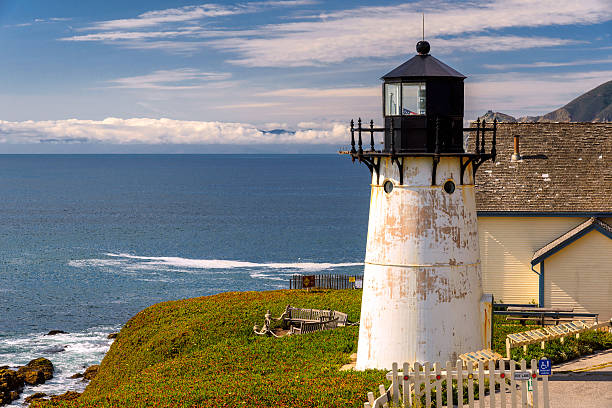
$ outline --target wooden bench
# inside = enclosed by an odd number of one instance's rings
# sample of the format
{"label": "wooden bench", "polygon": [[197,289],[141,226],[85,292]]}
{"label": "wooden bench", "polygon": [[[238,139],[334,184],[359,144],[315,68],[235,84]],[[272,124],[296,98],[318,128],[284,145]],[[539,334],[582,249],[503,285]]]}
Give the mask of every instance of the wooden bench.
{"label": "wooden bench", "polygon": [[282,319],[286,324],[290,326],[296,323],[298,324],[324,322],[333,320],[337,320],[337,326],[346,326],[348,319],[348,315],[345,313],[332,310],[307,309],[291,307],[287,304],[285,311],[277,320]]}
{"label": "wooden bench", "polygon": [[338,327],[338,320],[336,319],[322,322],[303,322],[300,327],[291,326],[290,330],[290,334],[306,334],[321,331],[327,330],[334,329]]}
{"label": "wooden bench", "polygon": [[260,335],[273,335],[278,338],[282,336],[275,333],[271,326],[273,321],[282,321],[284,329],[288,329],[287,333],[282,335],[299,334],[305,334],[324,330],[328,330],[348,325],[348,315],[342,312],[331,310],[325,310],[297,308],[287,305],[283,313],[277,318],[271,317],[270,312],[266,313],[264,326],[260,329],[258,326],[254,326],[254,333]]}
{"label": "wooden bench", "polygon": [[542,326],[549,324],[557,325],[562,322],[569,322],[577,320],[591,320],[597,323],[598,314],[590,313],[574,312],[574,308],[565,308],[557,307],[549,308],[527,307],[507,307],[507,310],[503,311],[495,310],[494,315],[506,315],[506,321],[520,321],[524,326],[527,321],[533,321],[538,322]]}

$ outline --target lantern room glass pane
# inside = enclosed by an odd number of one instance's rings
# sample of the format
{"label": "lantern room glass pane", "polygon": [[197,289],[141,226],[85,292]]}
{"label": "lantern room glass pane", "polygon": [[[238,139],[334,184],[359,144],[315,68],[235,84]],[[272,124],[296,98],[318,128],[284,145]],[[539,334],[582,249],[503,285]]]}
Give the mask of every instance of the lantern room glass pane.
{"label": "lantern room glass pane", "polygon": [[426,115],[426,88],[425,83],[404,83],[402,86],[402,115]]}
{"label": "lantern room glass pane", "polygon": [[385,115],[389,116],[392,115],[400,115],[400,84],[385,84]]}

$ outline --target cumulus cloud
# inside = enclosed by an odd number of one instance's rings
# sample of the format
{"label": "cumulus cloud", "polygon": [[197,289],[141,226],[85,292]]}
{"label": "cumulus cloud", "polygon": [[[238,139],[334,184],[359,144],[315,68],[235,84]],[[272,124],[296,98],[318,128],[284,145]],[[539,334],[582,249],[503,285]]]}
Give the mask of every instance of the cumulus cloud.
{"label": "cumulus cloud", "polygon": [[347,139],[347,126],[337,123],[326,123],[314,128],[291,130],[269,133],[251,124],[222,122],[184,121],[169,119],[132,118],[128,119],[107,118],[99,121],[74,119],[47,121],[26,121],[20,122],[0,121],[0,143],[22,144],[27,143],[99,143],[124,145],[129,144],[222,144],[248,145],[269,144],[338,144],[345,143]]}

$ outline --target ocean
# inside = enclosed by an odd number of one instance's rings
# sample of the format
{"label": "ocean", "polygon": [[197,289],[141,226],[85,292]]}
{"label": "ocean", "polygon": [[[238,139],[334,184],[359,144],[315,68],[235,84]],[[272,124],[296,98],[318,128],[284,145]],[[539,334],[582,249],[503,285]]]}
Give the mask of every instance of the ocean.
{"label": "ocean", "polygon": [[[42,386],[28,387],[14,406],[21,406],[24,397],[38,391],[53,395],[69,390],[82,391],[86,384],[69,376],[101,361],[112,341],[106,338],[144,307],[163,301],[209,295],[227,291],[267,290],[288,288],[288,277],[295,273],[362,273],[366,239],[370,185],[368,168],[340,155],[0,155],[0,365],[15,367],[38,357],[46,357],[56,365],[55,377]],[[46,337],[49,330],[62,330],[69,333]]]}

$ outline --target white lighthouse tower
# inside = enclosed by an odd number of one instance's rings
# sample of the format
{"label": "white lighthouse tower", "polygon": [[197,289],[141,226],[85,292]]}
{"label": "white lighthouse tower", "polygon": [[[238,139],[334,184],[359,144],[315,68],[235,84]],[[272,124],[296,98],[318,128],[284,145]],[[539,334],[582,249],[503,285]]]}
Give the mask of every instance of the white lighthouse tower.
{"label": "white lighthouse tower", "polygon": [[[389,369],[393,362],[455,361],[459,354],[482,349],[490,339],[490,314],[484,313],[474,185],[475,171],[484,160],[495,158],[495,126],[487,128],[485,123],[469,129],[463,129],[463,75],[428,54],[430,47],[425,40],[417,44],[418,54],[383,77],[383,100],[384,128],[363,127],[360,119],[356,128],[351,121],[352,147],[349,153],[353,159],[366,164],[372,173],[371,195],[358,349],[356,368],[361,370],[370,368]],[[475,146],[472,153],[465,152],[463,133],[474,130],[476,138],[469,138]],[[375,132],[384,132],[383,149],[375,150]]]}

